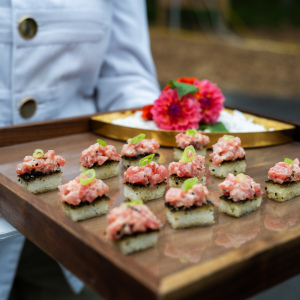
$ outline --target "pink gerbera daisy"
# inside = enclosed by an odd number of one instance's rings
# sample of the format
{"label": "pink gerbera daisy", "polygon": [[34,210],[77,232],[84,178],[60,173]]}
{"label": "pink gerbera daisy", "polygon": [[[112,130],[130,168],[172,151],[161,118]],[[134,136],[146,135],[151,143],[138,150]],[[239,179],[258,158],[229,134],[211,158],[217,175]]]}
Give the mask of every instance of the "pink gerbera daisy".
{"label": "pink gerbera daisy", "polygon": [[201,115],[202,117],[200,122],[206,124],[212,124],[216,123],[219,117],[221,112],[224,108],[223,103],[225,99],[222,93],[215,83],[205,80],[199,81],[196,79],[193,84],[199,88],[199,91],[194,95],[199,101],[202,111]]}
{"label": "pink gerbera daisy", "polygon": [[201,109],[200,105],[198,101],[193,95],[189,94],[185,95],[179,100],[177,89],[167,89],[169,90],[162,91],[158,99],[155,100],[153,108],[150,110],[153,116],[153,120],[157,123],[157,125],[160,129],[175,130],[186,130],[190,128],[198,128],[198,124],[201,118]]}

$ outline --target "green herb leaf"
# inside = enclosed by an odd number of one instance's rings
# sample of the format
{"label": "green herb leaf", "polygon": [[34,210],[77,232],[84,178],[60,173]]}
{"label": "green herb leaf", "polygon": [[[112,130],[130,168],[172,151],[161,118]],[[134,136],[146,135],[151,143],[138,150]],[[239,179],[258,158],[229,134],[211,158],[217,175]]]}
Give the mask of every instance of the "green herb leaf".
{"label": "green herb leaf", "polygon": [[[191,144],[190,146],[186,147],[182,155],[181,159],[182,163],[186,163],[192,161],[194,158],[196,153],[195,149]],[[192,151],[193,155],[190,157],[187,156],[188,151]]]}
{"label": "green herb leaf", "polygon": [[120,205],[124,206],[131,206],[144,204],[142,200],[140,199],[136,199],[136,200],[128,202],[125,202]]}
{"label": "green herb leaf", "polygon": [[190,178],[186,180],[185,180],[182,186],[182,190],[188,190],[192,188],[198,181],[198,178],[196,177],[192,177],[194,178]]}
{"label": "green herb leaf", "polygon": [[209,125],[205,124],[199,124],[199,130],[204,131],[205,129],[209,129],[212,132],[228,132],[228,131],[225,126],[222,122],[217,122],[217,123]]}
{"label": "green herb leaf", "polygon": [[191,84],[181,83],[183,82],[177,82],[176,80],[172,80],[169,82],[169,86],[173,89],[177,88],[178,93],[180,101],[181,99],[184,95],[191,93],[194,94],[199,90],[199,88]]}
{"label": "green herb leaf", "polygon": [[97,143],[98,143],[103,146],[106,146],[107,143],[104,141],[100,139],[97,139]]}
{"label": "green herb leaf", "polygon": [[143,133],[140,134],[136,136],[131,140],[131,144],[135,144],[142,140],[143,139],[145,139],[146,135]]}
{"label": "green herb leaf", "polygon": [[293,160],[289,158],[285,158],[284,161],[285,163],[289,164],[293,164]]}
{"label": "green herb leaf", "polygon": [[151,154],[143,158],[139,161],[139,166],[143,166],[149,164],[153,159],[155,155],[156,154]]}
{"label": "green herb leaf", "polygon": [[193,129],[187,129],[186,131],[186,135],[193,136],[197,133],[197,130]]}

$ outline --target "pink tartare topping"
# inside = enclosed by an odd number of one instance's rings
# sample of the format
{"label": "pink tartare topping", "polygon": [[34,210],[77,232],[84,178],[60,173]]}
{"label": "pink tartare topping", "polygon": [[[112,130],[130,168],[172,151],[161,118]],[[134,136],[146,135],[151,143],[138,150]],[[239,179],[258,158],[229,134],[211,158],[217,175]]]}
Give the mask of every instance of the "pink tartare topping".
{"label": "pink tartare topping", "polygon": [[[170,175],[175,174],[179,177],[201,177],[205,172],[205,159],[202,155],[195,154],[195,156],[193,160],[189,162],[183,164],[181,160],[178,161],[180,162],[174,162],[170,163],[168,168]],[[193,154],[192,153],[191,151],[188,151],[188,155],[186,156],[190,157],[189,153]]]}
{"label": "pink tartare topping", "polygon": [[210,157],[212,160],[212,164],[217,165],[218,165],[224,161],[234,161],[239,158],[243,158],[245,155],[245,151],[241,146],[241,141],[239,137],[235,137],[232,139],[226,139],[222,137],[221,137],[216,144],[213,145],[213,151],[211,155],[210,153]]}
{"label": "pink tartare topping", "polygon": [[198,132],[193,136],[182,133],[177,134],[175,138],[176,138],[176,142],[178,147],[182,149],[184,149],[188,146],[190,145],[194,146],[195,149],[201,149],[205,147],[210,141],[209,137]]}
{"label": "pink tartare topping", "polygon": [[276,183],[282,184],[284,182],[299,181],[300,179],[300,171],[299,160],[295,159],[292,164],[288,164],[284,162],[275,163],[277,164],[269,170],[268,175],[269,179]]}
{"label": "pink tartare topping", "polygon": [[44,174],[48,174],[52,173],[56,171],[60,171],[60,167],[64,166],[66,161],[59,155],[55,156],[55,152],[52,150],[50,150],[41,157],[37,158],[36,158],[32,156],[25,156],[24,161],[23,163],[18,164],[16,171],[17,175],[22,175],[28,173],[36,172],[40,172]]}
{"label": "pink tartare topping", "polygon": [[206,187],[201,184],[195,184],[191,189],[187,190],[186,191],[179,188],[171,188],[167,191],[165,199],[167,203],[168,202],[172,205],[177,207],[181,207],[183,206],[187,207],[196,206],[202,206],[204,202],[205,204],[206,202],[206,198],[208,195],[208,191]]}
{"label": "pink tartare topping", "polygon": [[121,238],[125,235],[131,235],[138,232],[146,232],[148,229],[153,230],[157,230],[161,225],[160,221],[156,217],[150,210],[146,205],[122,206],[124,205],[112,209],[107,216],[108,224],[109,224],[106,230],[106,239],[110,241],[117,240]]}
{"label": "pink tartare topping", "polygon": [[[255,183],[253,179],[249,176],[247,175],[243,175],[244,180],[243,181],[243,182],[238,181],[236,177],[233,174],[229,173],[227,177],[219,186],[222,190],[224,195],[227,196],[235,202],[236,202],[248,199],[253,199],[255,195],[256,196],[259,196],[258,197],[262,195],[260,184]],[[237,176],[241,176],[242,175],[237,175]]]}
{"label": "pink tartare topping", "polygon": [[130,166],[124,174],[124,178],[123,183],[130,182],[128,183],[147,185],[149,182],[151,186],[153,186],[166,180],[167,176],[167,170],[165,167],[154,162],[150,162],[150,163],[144,166]]}
{"label": "pink tartare topping", "polygon": [[85,167],[90,168],[96,163],[101,166],[106,160],[120,161],[121,157],[120,156],[117,152],[115,147],[111,145],[103,146],[98,143],[92,145],[87,149],[83,150],[81,154],[81,165]]}
{"label": "pink tartare topping", "polygon": [[135,144],[131,144],[132,139],[127,140],[127,144],[124,144],[122,148],[121,155],[126,155],[124,156],[132,157],[139,154],[153,154],[160,146],[156,139],[143,139]]}
{"label": "pink tartare topping", "polygon": [[66,184],[62,185],[58,187],[59,191],[59,201],[67,203],[73,205],[78,205],[82,202],[87,202],[91,203],[98,197],[100,197],[107,193],[109,189],[107,185],[103,181],[99,179],[95,179],[90,183],[86,185],[82,185],[80,182],[80,175],[78,177]]}

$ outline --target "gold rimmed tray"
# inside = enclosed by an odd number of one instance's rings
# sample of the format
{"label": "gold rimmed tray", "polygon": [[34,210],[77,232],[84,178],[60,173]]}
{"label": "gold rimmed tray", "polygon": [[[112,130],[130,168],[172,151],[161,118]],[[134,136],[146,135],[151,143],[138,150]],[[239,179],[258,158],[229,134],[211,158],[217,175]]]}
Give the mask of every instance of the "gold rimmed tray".
{"label": "gold rimmed tray", "polygon": [[[176,147],[175,137],[178,131],[158,130],[149,130],[117,125],[112,123],[113,120],[128,117],[134,114],[134,110],[128,110],[126,111],[112,112],[94,116],[91,119],[92,132],[107,137],[119,140],[126,141],[142,132],[145,133],[147,138],[154,138],[159,142],[161,146],[172,147]],[[256,116],[251,114],[243,113],[247,119],[252,119],[254,123],[262,125],[268,130],[264,132],[245,132],[241,133],[233,132],[227,133],[229,134],[240,137],[244,148],[262,147],[276,145],[286,143],[292,141],[295,130],[295,126],[290,124],[266,118]],[[204,133],[210,137],[210,143],[207,147],[211,148],[224,133],[222,132],[215,132],[211,133]],[[229,109],[225,110],[232,113],[233,111]]]}

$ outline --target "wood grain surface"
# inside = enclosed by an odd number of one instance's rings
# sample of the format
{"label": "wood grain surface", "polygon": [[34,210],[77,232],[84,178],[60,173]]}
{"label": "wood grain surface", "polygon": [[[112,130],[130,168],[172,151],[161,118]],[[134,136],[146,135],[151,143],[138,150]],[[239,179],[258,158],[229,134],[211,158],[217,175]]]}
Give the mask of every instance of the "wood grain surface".
{"label": "wood grain surface", "polygon": [[90,131],[90,117],[93,115],[87,115],[83,116],[70,118],[59,119],[54,121],[53,120],[37,122],[30,123],[4,127],[0,128],[0,147],[19,144],[34,141],[52,138],[62,136],[66,136]]}
{"label": "wood grain surface", "polygon": [[[127,256],[123,255],[105,241],[104,234],[107,223],[105,215],[77,223],[73,222],[63,215],[58,199],[57,191],[34,196],[19,186],[15,172],[16,166],[27,155],[31,155],[37,147],[46,151],[50,149],[63,156],[67,162],[63,170],[62,180],[64,184],[79,175],[79,164],[81,151],[97,141],[98,136],[88,132],[24,143],[0,148],[0,211],[4,218],[52,257],[61,263],[107,299],[185,299],[198,299],[202,297],[209,299],[215,299],[227,293],[233,299],[242,299],[300,272],[299,250],[300,246],[300,226],[299,222],[300,204],[300,196],[285,203],[276,203],[263,195],[263,203],[259,210],[237,219],[218,212],[218,207],[220,191],[218,185],[222,180],[206,174],[210,198],[215,204],[215,225],[206,227],[199,227],[182,230],[174,230],[165,220],[163,198],[147,202],[148,206],[164,224],[156,247]],[[300,156],[300,144],[296,142],[283,145],[257,149],[246,150],[247,173],[264,188],[268,169],[286,157],[295,158]],[[117,206],[124,201],[122,180],[124,170],[120,165],[120,176],[105,180],[110,189],[107,194],[110,198],[110,208]],[[167,167],[172,160],[172,148],[160,148],[161,159],[160,163]],[[100,137],[116,147],[120,154],[123,143],[118,141]]]}

